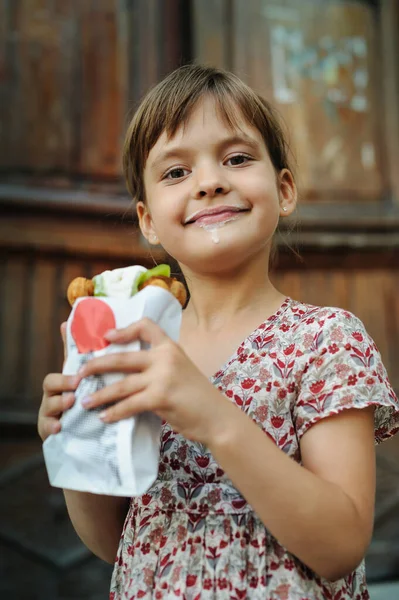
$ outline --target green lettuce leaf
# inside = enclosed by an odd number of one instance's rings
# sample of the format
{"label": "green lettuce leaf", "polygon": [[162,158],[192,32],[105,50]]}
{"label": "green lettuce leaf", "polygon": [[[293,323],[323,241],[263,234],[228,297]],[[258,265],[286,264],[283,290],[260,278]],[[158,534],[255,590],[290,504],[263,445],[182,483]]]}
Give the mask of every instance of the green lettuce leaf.
{"label": "green lettuce leaf", "polygon": [[95,276],[92,279],[92,280],[94,284],[94,296],[99,297],[103,296],[104,298],[106,295],[104,286],[104,282],[102,274]]}
{"label": "green lettuce leaf", "polygon": [[133,286],[132,291],[132,296],[137,293],[139,288],[141,284],[145,282],[152,277],[157,276],[161,276],[170,277],[170,266],[165,264],[161,264],[146,271],[138,276]]}

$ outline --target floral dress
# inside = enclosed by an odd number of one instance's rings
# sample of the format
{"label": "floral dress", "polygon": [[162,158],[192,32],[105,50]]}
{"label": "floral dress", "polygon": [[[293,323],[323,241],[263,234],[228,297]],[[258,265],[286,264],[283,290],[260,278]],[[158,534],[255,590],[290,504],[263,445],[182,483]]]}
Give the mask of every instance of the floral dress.
{"label": "floral dress", "polygon": [[[164,423],[162,434],[158,479],[144,496],[132,499],[122,534],[112,579],[110,598],[114,600],[130,599],[232,600],[244,599],[321,600],[368,599],[363,563],[349,576],[332,583],[319,577],[291,554],[274,538],[204,446],[187,440]],[[253,419],[283,452],[301,464],[300,441],[303,434],[319,420],[347,409],[375,405],[375,438],[377,443],[399,431],[399,404],[390,385],[377,348],[358,319],[342,309],[313,307],[287,298],[278,311],[246,338],[222,369],[213,376],[212,382],[227,398]]]}

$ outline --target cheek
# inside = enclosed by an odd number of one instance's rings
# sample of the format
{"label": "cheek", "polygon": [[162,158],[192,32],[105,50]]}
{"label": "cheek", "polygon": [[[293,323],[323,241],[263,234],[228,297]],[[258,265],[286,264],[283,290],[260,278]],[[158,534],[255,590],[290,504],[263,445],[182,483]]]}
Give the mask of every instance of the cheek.
{"label": "cheek", "polygon": [[166,195],[164,195],[155,203],[153,203],[152,212],[153,220],[158,226],[162,227],[166,227],[176,222],[181,222],[181,212],[177,204],[170,198]]}
{"label": "cheek", "polygon": [[174,214],[176,214],[178,208],[177,206],[176,197],[171,188],[158,186],[147,186],[146,191],[147,203],[152,216],[153,222],[158,222],[159,225],[163,225],[160,221],[172,219]]}
{"label": "cheek", "polygon": [[249,181],[246,190],[249,199],[252,199],[255,204],[262,206],[267,205],[268,207],[275,206],[278,210],[279,206],[279,196],[277,188],[274,181],[267,180],[263,177],[260,176]]}
{"label": "cheek", "polygon": [[264,177],[260,177],[253,180],[249,186],[248,191],[248,197],[253,203],[254,210],[258,217],[258,228],[263,231],[268,231],[277,227],[280,213],[280,201],[277,187],[274,180],[267,179],[266,181]]}
{"label": "cheek", "polygon": [[173,203],[168,201],[168,198],[163,198],[161,203],[157,203],[153,206],[152,213],[152,222],[159,238],[162,244],[166,244],[173,239],[177,238],[181,235],[181,231],[183,216],[177,209],[176,205]]}

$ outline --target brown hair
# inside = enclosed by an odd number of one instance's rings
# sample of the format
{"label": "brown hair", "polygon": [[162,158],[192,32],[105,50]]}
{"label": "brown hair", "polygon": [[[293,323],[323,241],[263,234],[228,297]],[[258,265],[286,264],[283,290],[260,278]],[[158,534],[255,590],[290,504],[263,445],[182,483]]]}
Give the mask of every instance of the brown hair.
{"label": "brown hair", "polygon": [[292,172],[289,157],[289,147],[278,118],[271,105],[235,75],[225,71],[210,67],[190,64],[176,69],[150,91],[143,100],[128,126],[123,149],[123,168],[128,190],[136,201],[145,201],[145,193],[143,179],[144,167],[150,151],[164,131],[171,138],[177,129],[187,121],[197,102],[206,94],[211,95],[215,100],[220,113],[230,127],[238,127],[239,119],[237,113],[237,105],[246,120],[261,133],[276,172],[286,168]]}

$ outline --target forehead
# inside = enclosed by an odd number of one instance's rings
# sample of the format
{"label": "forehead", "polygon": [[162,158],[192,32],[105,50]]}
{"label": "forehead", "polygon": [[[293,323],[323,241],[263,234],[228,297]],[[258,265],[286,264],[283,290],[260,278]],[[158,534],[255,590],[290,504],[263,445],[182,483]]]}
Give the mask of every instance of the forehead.
{"label": "forehead", "polygon": [[176,129],[185,129],[189,126],[196,123],[205,124],[209,121],[216,120],[223,126],[227,128],[231,131],[237,131],[240,127],[250,126],[250,124],[246,119],[242,110],[238,103],[233,100],[229,95],[222,98],[217,98],[212,95],[208,94],[201,97],[186,115],[185,114],[181,125]]}
{"label": "forehead", "polygon": [[263,138],[259,130],[248,121],[239,105],[231,98],[224,99],[222,103],[217,101],[213,96],[207,95],[199,100],[174,131],[163,131],[149,153],[148,160],[152,163],[152,158],[160,152],[170,146],[195,140],[212,132],[212,138],[215,142],[218,137],[227,137],[238,136],[249,137],[263,145]]}

